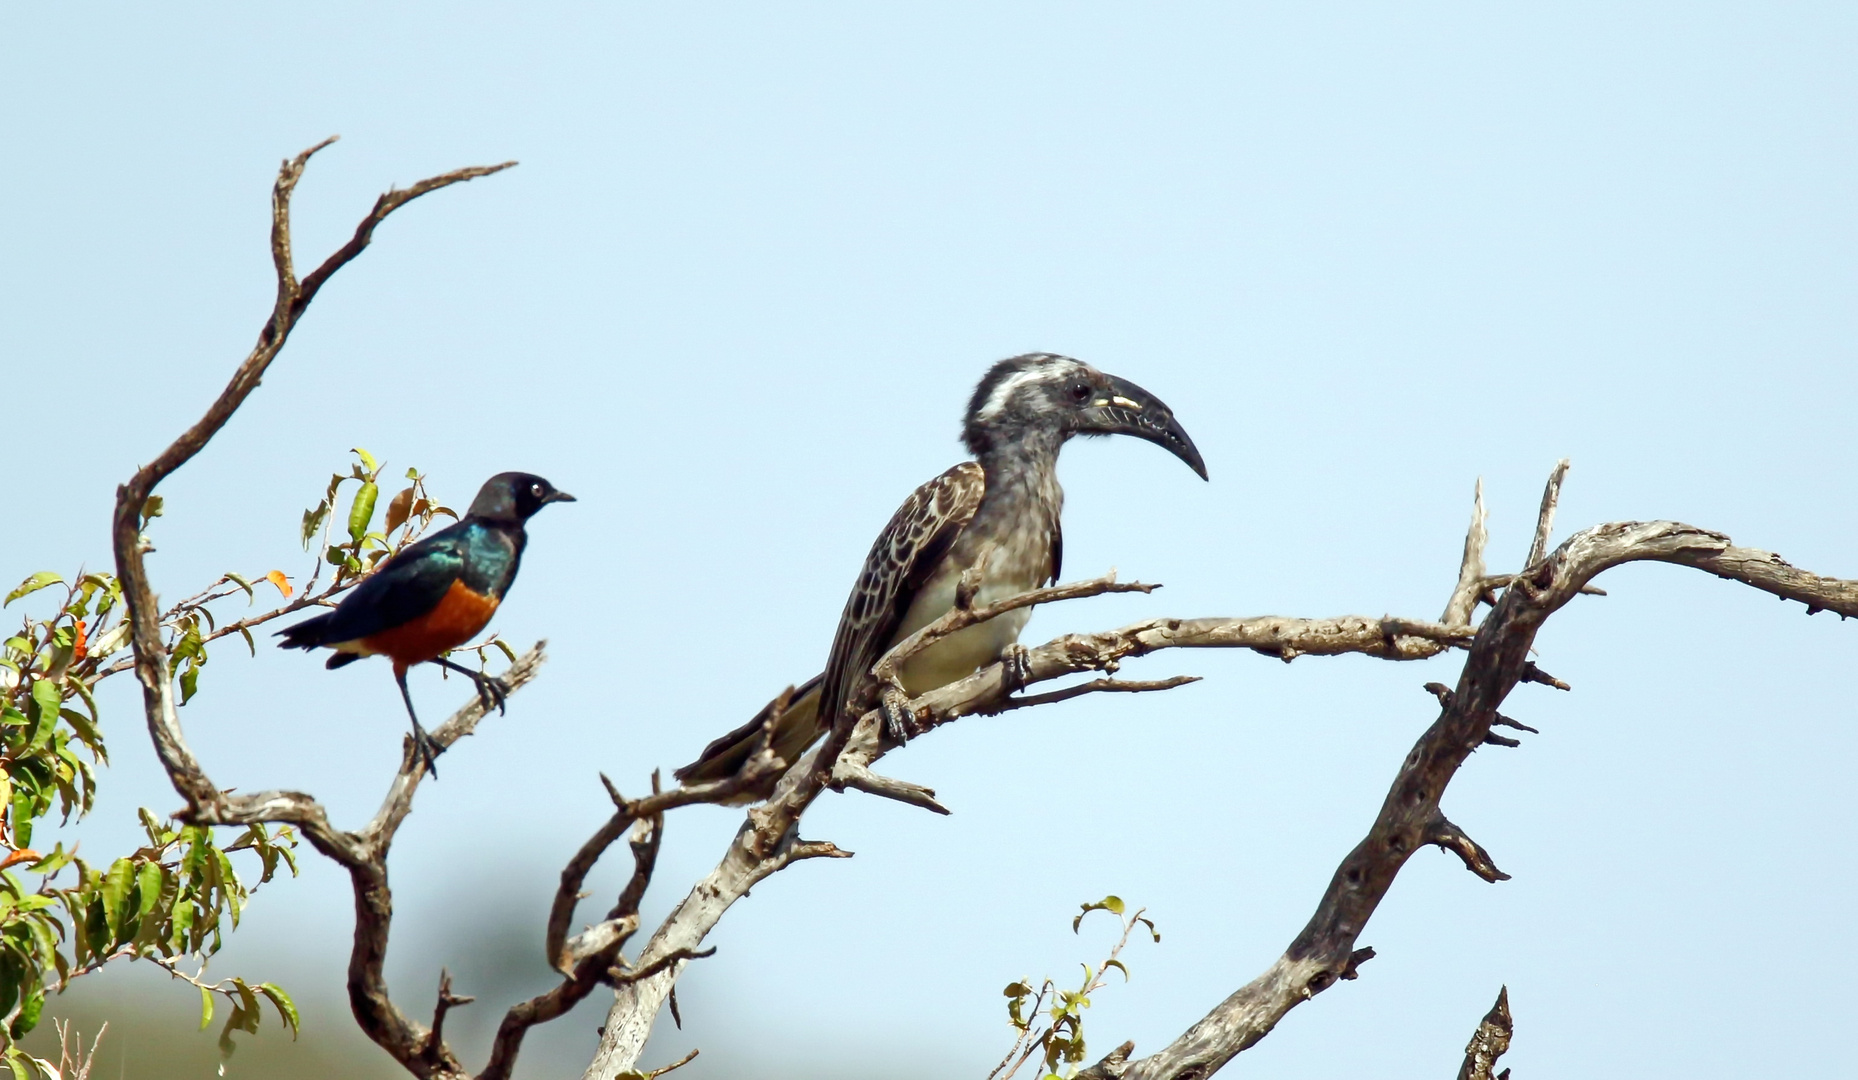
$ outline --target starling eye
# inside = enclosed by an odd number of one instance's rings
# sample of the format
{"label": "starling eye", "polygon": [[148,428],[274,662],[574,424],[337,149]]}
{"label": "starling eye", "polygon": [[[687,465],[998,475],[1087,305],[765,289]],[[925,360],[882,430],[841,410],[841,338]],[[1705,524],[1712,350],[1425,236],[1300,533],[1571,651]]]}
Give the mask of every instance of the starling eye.
{"label": "starling eye", "polygon": [[541,499],[545,494],[544,485],[540,483],[534,483],[531,489],[534,496]]}
{"label": "starling eye", "polygon": [[1088,384],[1080,382],[1072,385],[1068,391],[1073,400],[1081,403],[1086,400],[1091,396],[1092,390]]}

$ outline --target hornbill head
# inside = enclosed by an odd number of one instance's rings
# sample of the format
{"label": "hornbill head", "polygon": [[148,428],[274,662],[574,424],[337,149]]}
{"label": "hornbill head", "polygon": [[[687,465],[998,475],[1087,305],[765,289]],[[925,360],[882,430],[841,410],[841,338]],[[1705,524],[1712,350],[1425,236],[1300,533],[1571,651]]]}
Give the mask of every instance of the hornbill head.
{"label": "hornbill head", "polygon": [[523,523],[548,503],[577,501],[569,494],[559,490],[543,477],[521,472],[504,472],[491,477],[482,487],[471,505],[467,516],[490,521]]}
{"label": "hornbill head", "polygon": [[1049,353],[1032,353],[997,362],[976,387],[964,422],[963,441],[974,454],[1031,436],[1055,436],[1058,443],[1074,435],[1130,434],[1163,447],[1193,469],[1204,480],[1209,476],[1200,453],[1165,403],[1134,383],[1100,371],[1076,359]]}

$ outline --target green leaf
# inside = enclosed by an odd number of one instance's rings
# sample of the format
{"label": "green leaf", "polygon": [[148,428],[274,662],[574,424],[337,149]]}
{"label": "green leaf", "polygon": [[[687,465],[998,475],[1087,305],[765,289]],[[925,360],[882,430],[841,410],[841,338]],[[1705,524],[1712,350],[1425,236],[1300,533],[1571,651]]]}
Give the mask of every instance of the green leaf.
{"label": "green leaf", "polygon": [[214,1013],[214,1003],[212,991],[202,987],[200,991],[202,1004],[200,1024],[197,1030],[204,1031],[211,1023]]}
{"label": "green leaf", "polygon": [[365,469],[371,478],[379,474],[380,467],[375,458],[364,448],[351,448],[351,452],[359,456]]}
{"label": "green leaf", "polygon": [[232,572],[226,572],[225,578],[238,585],[248,596],[249,601],[255,603],[255,593],[250,581],[243,576]]}
{"label": "green leaf", "polygon": [[6,1063],[9,1067],[14,1080],[35,1080],[28,1068],[23,1056],[15,1049],[9,1049],[6,1055]]}
{"label": "green leaf", "polygon": [[349,535],[356,544],[360,543],[366,535],[374,513],[379,490],[377,485],[371,482],[364,482],[354,498],[348,522]]}
{"label": "green leaf", "polygon": [[150,521],[163,515],[165,502],[162,496],[156,495],[150,495],[146,500],[141,512],[141,528],[145,529]]}
{"label": "green leaf", "polygon": [[31,987],[22,1002],[18,1013],[10,1028],[10,1033],[14,1039],[21,1038],[36,1027],[41,1016],[44,1003],[44,991],[42,980]]}
{"label": "green leaf", "polygon": [[301,527],[301,538],[304,550],[309,551],[330,511],[330,504],[328,500],[323,500],[314,509],[304,511]]}
{"label": "green leaf", "polygon": [[64,580],[60,575],[50,571],[41,571],[30,576],[19,586],[6,596],[4,603],[0,603],[0,607],[6,606],[15,600],[54,584],[61,584]]}
{"label": "green leaf", "polygon": [[186,705],[196,693],[200,667],[196,664],[190,663],[180,676],[179,680],[182,694],[180,705]]}
{"label": "green leaf", "polygon": [[148,862],[143,864],[137,873],[136,881],[138,894],[137,918],[146,917],[159,901],[163,885],[163,867],[158,862]]}
{"label": "green leaf", "polygon": [[114,940],[123,921],[128,894],[135,875],[135,870],[132,861],[126,857],[115,860],[105,874],[101,891],[104,920]]}
{"label": "green leaf", "polygon": [[1006,986],[1003,991],[1004,996],[1011,997],[1023,997],[1031,994],[1032,990],[1025,982],[1021,981],[1012,983]]}
{"label": "green leaf", "polygon": [[80,742],[101,756],[102,739],[91,718],[73,710],[63,709],[59,714],[73,730]]}
{"label": "green leaf", "polygon": [[1118,896],[1110,895],[1098,902],[1099,906],[1118,916],[1123,915],[1125,910],[1124,902]]}
{"label": "green leaf", "polygon": [[254,659],[256,655],[254,639],[248,628],[241,626],[238,628]]}
{"label": "green leaf", "polygon": [[499,638],[495,638],[491,643],[504,653],[509,662],[514,663],[517,659],[517,655],[511,646]]}
{"label": "green leaf", "polygon": [[62,703],[62,695],[58,686],[48,679],[37,679],[31,688],[31,697],[37,708],[38,714],[35,718],[35,723],[41,725],[51,718],[58,717]]}
{"label": "green leaf", "polygon": [[257,989],[274,1004],[282,1020],[291,1030],[294,1040],[300,1032],[300,1020],[298,1011],[290,997],[281,987],[269,982],[259,984]]}

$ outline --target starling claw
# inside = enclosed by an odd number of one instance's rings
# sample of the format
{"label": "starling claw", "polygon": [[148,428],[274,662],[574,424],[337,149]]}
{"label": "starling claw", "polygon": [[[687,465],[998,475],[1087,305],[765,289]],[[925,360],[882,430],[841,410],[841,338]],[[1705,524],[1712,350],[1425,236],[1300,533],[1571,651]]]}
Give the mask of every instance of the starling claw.
{"label": "starling claw", "polygon": [[436,758],[444,750],[415,719],[411,735],[414,760],[423,765],[433,778],[437,780]]}
{"label": "starling claw", "polygon": [[481,701],[487,711],[494,706],[502,716],[507,714],[506,704],[507,696],[504,685],[499,678],[480,674],[474,677]]}

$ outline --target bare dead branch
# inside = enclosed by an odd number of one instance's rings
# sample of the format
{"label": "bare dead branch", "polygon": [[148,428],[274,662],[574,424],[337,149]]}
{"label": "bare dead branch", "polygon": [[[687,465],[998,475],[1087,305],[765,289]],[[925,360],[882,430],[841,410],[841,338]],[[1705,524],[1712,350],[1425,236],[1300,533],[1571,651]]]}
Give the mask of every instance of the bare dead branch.
{"label": "bare dead branch", "polygon": [[174,709],[166,651],[160,639],[159,608],[143,563],[147,545],[140,532],[142,511],[157,485],[203,449],[255,389],[322,283],[364,249],[379,223],[405,203],[431,191],[506,168],[515,163],[458,170],[422,181],[410,189],[383,194],[351,240],[300,283],[295,276],[290,227],[290,199],[311,157],[334,141],[332,136],[283,163],[273,189],[271,247],[277,278],[277,291],[273,309],[255,345],[203,417],[119,488],[113,516],[113,545],[117,571],[129,613],[137,678],[142,684],[150,734],[159,758],[177,791],[195,812],[223,799],[187,746]]}
{"label": "bare dead branch", "polygon": [[1480,1023],[1466,1048],[1464,1060],[1457,1080],[1503,1080],[1509,1076],[1511,1070],[1505,1069],[1499,1074],[1495,1072],[1496,1062],[1509,1048],[1513,1032],[1513,1024],[1505,987],[1501,988],[1493,1007]]}
{"label": "bare dead branch", "polygon": [[52,1024],[59,1038],[59,1050],[58,1075],[67,1080],[90,1080],[101,1040],[108,1028],[108,1022],[101,1023],[87,1052],[84,1048],[81,1033],[74,1031],[70,1021],[54,1019]]}
{"label": "bare dead branch", "polygon": [[1488,543],[1487,514],[1483,496],[1483,486],[1481,476],[1474,487],[1474,503],[1471,521],[1466,536],[1458,580],[1439,621],[1446,626],[1467,626],[1476,605],[1487,592],[1482,582],[1485,576],[1484,553]]}
{"label": "bare dead branch", "polygon": [[1497,868],[1485,849],[1444,816],[1442,812],[1438,812],[1428,821],[1422,841],[1459,856],[1468,870],[1491,884],[1511,877]]}
{"label": "bare dead branch", "polygon": [[1569,459],[1563,458],[1557,463],[1546,483],[1539,509],[1536,528],[1528,557],[1524,564],[1525,568],[1535,566],[1547,553],[1562,484],[1570,467]]}
{"label": "bare dead branch", "polygon": [[1028,591],[987,605],[973,606],[959,604],[949,612],[898,643],[873,668],[874,682],[891,683],[907,661],[931,645],[964,629],[985,622],[1011,611],[1044,603],[1051,603],[1106,594],[1131,592],[1150,593],[1161,586],[1137,582],[1119,583],[1113,570],[1104,576],[1090,580]]}
{"label": "bare dead branch", "polygon": [[[247,824],[264,821],[296,824],[312,846],[350,870],[357,916],[349,975],[350,1005],[361,1028],[416,1077],[464,1077],[464,1069],[442,1039],[409,1019],[389,998],[382,973],[392,908],[385,861],[393,833],[408,810],[420,773],[419,765],[402,765],[379,815],[359,834],[334,829],[323,807],[305,793],[279,791],[233,796],[215,786],[187,745],[174,705],[168,655],[161,638],[160,610],[143,559],[149,548],[141,532],[143,510],[156,486],[204,449],[255,389],[322,285],[366,248],[379,224],[405,203],[440,188],[497,172],[515,163],[455,170],[382,195],[349,240],[302,281],[296,275],[291,233],[290,199],[311,157],[335,140],[331,137],[283,163],[272,192],[271,250],[276,274],[276,298],[258,340],[204,416],[118,489],[111,537],[117,570],[129,616],[135,673],[143,688],[145,712],[152,742],[170,781],[187,805],[177,816],[201,824]],[[474,702],[434,733],[444,746],[470,732],[483,712]],[[507,689],[513,690],[532,677],[542,658],[539,648],[518,662]],[[442,988],[436,1023],[449,1007],[449,986]]]}
{"label": "bare dead branch", "polygon": [[643,1074],[646,1080],[651,1080],[687,1065],[698,1056],[699,1050],[693,1049],[681,1058],[667,1065]]}
{"label": "bare dead branch", "polygon": [[881,797],[901,802],[944,815],[952,813],[948,808],[936,800],[933,789],[878,774],[861,765],[842,761],[834,769],[832,784],[835,788],[850,788]]}
{"label": "bare dead branch", "polygon": [[1017,709],[1059,702],[1088,694],[1108,692],[1136,693],[1161,691],[1201,681],[1203,677],[1182,675],[1156,680],[1137,680],[1099,679],[1036,695],[1015,695],[989,711],[996,714]]}
{"label": "bare dead branch", "polygon": [[444,1044],[443,1035],[443,1025],[450,1008],[474,1002],[474,997],[457,995],[452,992],[451,978],[448,970],[442,967],[440,977],[432,1024],[425,1041],[423,1056],[430,1061],[436,1061]]}
{"label": "bare dead branch", "polygon": [[[1343,863],[1311,922],[1276,963],[1160,1054],[1139,1061],[1101,1062],[1086,1077],[1204,1077],[1269,1031],[1287,1010],[1354,972],[1372,953],[1353,942],[1406,858],[1421,845],[1440,842],[1482,876],[1500,877],[1487,853],[1453,827],[1431,822],[1447,780],[1502,719],[1495,707],[1520,680],[1565,687],[1525,659],[1539,622],[1576,595],[1594,591],[1589,579],[1621,561],[1662,561],[1694,566],[1818,608],[1858,615],[1858,583],[1804,573],[1768,553],[1734,547],[1722,536],[1672,522],[1605,524],[1576,535],[1524,574],[1504,577],[1506,591],[1471,638],[1459,690],[1441,687],[1442,714],[1407,759],[1370,834]],[[1022,687],[1086,671],[1115,672],[1123,660],[1170,648],[1246,648],[1288,661],[1298,656],[1356,653],[1391,660],[1425,659],[1463,642],[1468,632],[1450,624],[1347,616],[1340,618],[1155,619],[1105,633],[1065,635],[1022,654],[1023,681],[997,664],[906,703],[922,732],[965,716],[1002,710]],[[844,735],[842,747],[831,740],[813,749],[781,777],[764,805],[754,808],[717,867],[696,885],[646,943],[640,964],[696,948],[737,898],[809,850],[796,836],[801,816],[826,785],[855,788],[886,750],[878,712],[870,709]],[[671,994],[676,972],[667,969],[620,988],[585,1080],[608,1080],[633,1068],[657,1012]],[[1466,612],[1493,579],[1482,571],[1483,515],[1475,513],[1459,583],[1473,600],[1462,601],[1456,589],[1447,613]],[[988,613],[972,607],[944,618],[943,629],[951,633]],[[1082,584],[1083,596],[1105,581]]]}
{"label": "bare dead branch", "polygon": [[674,964],[694,959],[707,958],[716,952],[715,947],[701,950],[678,949],[653,961],[649,964],[630,972],[625,972],[615,969],[609,973],[616,985],[625,986],[653,976]]}
{"label": "bare dead branch", "polygon": [[1425,843],[1442,843],[1482,876],[1495,870],[1486,853],[1443,818],[1438,804],[1448,783],[1473,749],[1485,742],[1503,699],[1524,679],[1528,652],[1543,621],[1573,598],[1594,575],[1629,561],[1661,561],[1696,567],[1845,615],[1858,614],[1858,582],[1825,578],[1798,570],[1768,553],[1733,547],[1724,536],[1672,522],[1602,524],[1576,534],[1512,583],[1482,625],[1471,646],[1457,688],[1441,694],[1442,713],[1407,755],[1366,838],[1342,861],[1310,922],[1266,972],[1235,992],[1169,1046],[1147,1058],[1115,1064],[1102,1062],[1079,1075],[1090,1080],[1156,1080],[1163,1077],[1207,1077],[1268,1033],[1290,1009],[1319,993],[1350,971],[1355,941],[1411,852]]}

